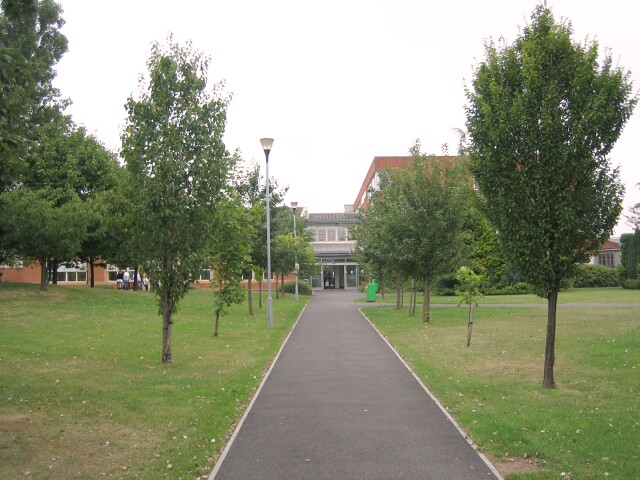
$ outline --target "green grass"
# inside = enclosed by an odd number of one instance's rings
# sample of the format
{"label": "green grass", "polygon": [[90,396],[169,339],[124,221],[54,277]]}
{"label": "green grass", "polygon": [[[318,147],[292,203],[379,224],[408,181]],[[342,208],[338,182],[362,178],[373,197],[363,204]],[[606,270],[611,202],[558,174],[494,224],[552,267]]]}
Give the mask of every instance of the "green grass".
{"label": "green grass", "polygon": [[[640,304],[640,290],[627,290],[620,288],[575,288],[560,292],[558,301],[560,304],[575,303],[604,303],[615,304],[619,303]],[[482,297],[478,304],[547,304],[546,300],[531,294],[523,295],[495,295]],[[432,304],[456,304],[460,301],[460,297],[456,296],[444,296],[432,295],[430,300]],[[376,301],[380,302],[396,304],[396,298],[395,291],[388,291],[383,298],[379,293]],[[410,296],[407,291],[404,296],[405,305],[408,305]],[[422,303],[423,295],[419,293],[417,299],[418,304]],[[366,299],[364,296],[359,301],[365,303]]]}
{"label": "green grass", "polygon": [[248,317],[246,305],[234,307],[229,315],[221,318],[219,338],[212,337],[213,325],[212,291],[192,290],[180,304],[173,328],[172,341],[173,365],[161,364],[162,325],[154,295],[147,292],[122,292],[115,289],[53,286],[48,293],[41,293],[37,286],[0,283],[0,478],[129,478],[195,478],[208,475],[233,425],[243,413],[249,400],[305,303],[305,296],[297,305],[292,294],[274,301],[274,329],[268,330],[266,319],[266,294],[262,311],[254,294],[255,317]]}
{"label": "green grass", "polygon": [[[399,311],[391,308],[364,308],[365,313],[397,349],[427,386],[480,447],[510,479],[627,479],[638,478],[640,466],[640,316],[638,307],[565,307],[558,310],[555,376],[557,389],[542,389],[542,381],[547,309],[525,307],[477,308],[471,348],[466,347],[467,308],[434,308],[432,324],[426,327],[420,324],[420,316],[408,317],[406,309]],[[572,301],[608,302],[609,288],[567,292]],[[619,290],[625,293],[613,303],[629,303],[637,292]]]}

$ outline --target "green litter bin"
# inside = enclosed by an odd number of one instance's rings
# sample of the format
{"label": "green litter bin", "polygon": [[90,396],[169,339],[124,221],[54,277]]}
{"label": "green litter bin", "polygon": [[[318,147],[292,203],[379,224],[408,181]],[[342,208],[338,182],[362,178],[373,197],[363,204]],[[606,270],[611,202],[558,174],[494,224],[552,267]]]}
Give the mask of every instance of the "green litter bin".
{"label": "green litter bin", "polygon": [[376,300],[376,295],[379,289],[378,281],[374,279],[371,283],[368,284],[366,289],[367,297],[367,302],[375,302]]}

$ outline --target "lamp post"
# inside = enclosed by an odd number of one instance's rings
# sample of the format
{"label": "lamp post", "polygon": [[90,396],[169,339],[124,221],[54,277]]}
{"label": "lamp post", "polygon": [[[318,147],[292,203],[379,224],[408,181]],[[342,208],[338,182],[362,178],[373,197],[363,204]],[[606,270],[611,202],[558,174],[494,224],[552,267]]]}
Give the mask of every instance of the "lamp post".
{"label": "lamp post", "polygon": [[294,262],[295,276],[295,297],[296,303],[299,299],[298,293],[298,286],[299,266],[297,260],[297,244],[296,237],[297,239],[296,224],[296,220],[297,202],[291,202],[291,205],[293,212],[294,240],[294,248],[295,258]]}
{"label": "lamp post", "polygon": [[266,157],[266,224],[267,256],[267,289],[268,293],[267,304],[267,314],[268,328],[272,328],[273,324],[273,309],[272,300],[271,277],[271,262],[270,239],[270,203],[269,180],[269,155],[274,140],[271,138],[262,138],[260,141]]}

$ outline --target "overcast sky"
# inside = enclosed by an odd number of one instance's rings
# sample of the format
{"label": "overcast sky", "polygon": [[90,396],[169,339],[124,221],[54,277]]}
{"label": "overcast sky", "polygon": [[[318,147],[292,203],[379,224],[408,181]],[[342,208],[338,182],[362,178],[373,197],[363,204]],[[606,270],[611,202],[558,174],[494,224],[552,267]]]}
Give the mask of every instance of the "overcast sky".
{"label": "overcast sky", "polygon": [[[511,44],[537,4],[536,0],[327,0],[321,1],[283,0],[126,0],[60,0],[70,49],[59,64],[56,84],[73,103],[69,110],[75,122],[85,126],[112,150],[120,149],[120,129],[126,117],[124,103],[131,94],[137,99],[138,77],[146,72],[152,42],[165,43],[169,32],[180,44],[192,39],[195,48],[211,56],[210,82],[226,81],[225,91],[231,95],[225,140],[228,151],[240,149],[245,160],[265,163],[259,140],[262,136],[276,139],[270,156],[270,176],[289,189],[286,202],[296,201],[313,212],[342,212],[345,204],[353,203],[374,156],[407,154],[415,139],[420,137],[425,153],[443,154],[442,144],[448,144],[451,155],[456,153],[457,137],[453,129],[464,128],[465,83],[470,83],[474,66],[484,58],[483,40],[503,37]],[[640,89],[640,0],[548,0],[556,19],[567,18],[572,22],[575,41],[597,38],[602,52],[608,48],[620,65],[631,71],[635,90]],[[635,186],[640,180],[640,112],[636,110],[611,155],[612,164],[620,166],[626,188],[625,209],[640,201],[640,190]],[[631,231],[622,220],[614,234]]]}

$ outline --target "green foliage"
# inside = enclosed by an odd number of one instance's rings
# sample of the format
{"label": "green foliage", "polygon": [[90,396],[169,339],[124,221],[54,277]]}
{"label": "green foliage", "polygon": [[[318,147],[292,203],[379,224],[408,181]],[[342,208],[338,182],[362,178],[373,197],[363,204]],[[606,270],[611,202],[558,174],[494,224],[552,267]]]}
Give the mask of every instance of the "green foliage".
{"label": "green foliage", "polygon": [[[302,281],[298,281],[298,291],[300,295],[312,295],[312,290],[310,286],[307,282]],[[291,281],[284,282],[284,291],[291,294],[295,293],[295,287],[296,281],[295,280]]]}
{"label": "green foliage", "polygon": [[605,287],[617,287],[619,284],[615,269],[601,265],[594,265],[583,264],[576,266],[575,275],[573,281],[573,287],[578,288]]}
{"label": "green foliage", "polygon": [[[420,152],[420,145],[418,141],[412,149],[413,162],[383,175],[381,184],[382,192],[373,195],[368,210],[361,214],[361,222],[356,232],[357,258],[366,265],[367,269],[379,273],[392,272],[391,278],[398,275],[420,280],[428,291],[429,281],[447,273],[454,269],[462,249],[462,229],[468,205],[470,186],[465,176],[464,159],[459,158],[443,161]],[[429,321],[428,294],[423,307],[423,322]]]}
{"label": "green foliage", "polygon": [[459,303],[459,305],[463,303],[470,305],[477,302],[483,295],[481,292],[481,286],[484,278],[480,275],[477,275],[473,270],[464,266],[459,268],[456,274],[456,278],[460,284],[459,289],[455,291],[455,294],[462,297]]}
{"label": "green foliage", "polygon": [[216,326],[214,335],[218,334],[217,321],[219,316],[224,314],[229,306],[243,302],[246,296],[246,292],[241,285],[243,271],[249,263],[252,243],[252,238],[258,223],[260,213],[254,209],[246,210],[242,204],[239,197],[233,195],[223,201],[219,206],[213,222],[217,228],[212,232],[207,248],[209,253],[208,263],[212,271],[211,285],[215,290],[215,298]]}
{"label": "green foliage", "polygon": [[0,195],[0,209],[3,213],[0,217],[0,230],[5,232],[3,240],[8,249],[23,257],[35,258],[40,262],[42,270],[41,285],[42,291],[47,289],[46,278],[47,261],[54,258],[63,259],[72,259],[77,255],[87,234],[88,214],[86,207],[75,192],[67,192],[59,190],[32,190],[23,188]]}
{"label": "green foliage", "polygon": [[52,82],[55,76],[54,65],[60,60],[67,49],[67,39],[60,31],[64,23],[61,17],[61,7],[52,0],[21,1],[17,0],[3,0],[0,15],[0,93],[1,99],[0,108],[0,192],[11,187],[25,169],[23,158],[31,144],[39,138],[39,130],[55,116],[59,106],[64,106],[66,102],[59,102],[59,91],[53,87]]}
{"label": "green foliage", "polygon": [[130,184],[127,194],[131,202],[129,217],[137,219],[128,232],[138,247],[145,271],[149,274],[164,319],[165,339],[163,362],[170,362],[170,327],[173,312],[190,287],[191,282],[206,264],[206,245],[216,226],[213,220],[217,208],[225,194],[231,163],[223,142],[228,100],[220,97],[221,84],[215,85],[211,92],[207,91],[207,73],[209,62],[201,53],[193,50],[189,44],[185,47],[177,46],[169,36],[168,45],[164,48],[154,43],[149,61],[149,86],[141,79],[139,100],[129,98],[126,104],[128,117],[122,137],[122,156],[126,163]]}
{"label": "green foliage", "polygon": [[636,229],[633,234],[622,234],[620,238],[621,258],[621,263],[625,270],[626,274],[626,278],[634,280],[638,278],[638,265],[640,262],[640,229]]}
{"label": "green foliage", "polygon": [[633,94],[629,73],[613,66],[610,54],[605,55],[601,67],[597,64],[598,50],[596,42],[584,45],[571,42],[571,25],[567,22],[557,24],[547,6],[538,6],[533,13],[531,24],[526,27],[513,45],[486,44],[486,59],[476,70],[472,88],[467,90],[467,126],[471,141],[468,151],[472,157],[471,169],[486,199],[489,218],[502,237],[507,255],[519,272],[546,294],[558,289],[562,278],[568,276],[574,264],[584,262],[610,234],[620,213],[623,190],[617,170],[611,171],[607,157],[638,100]]}

